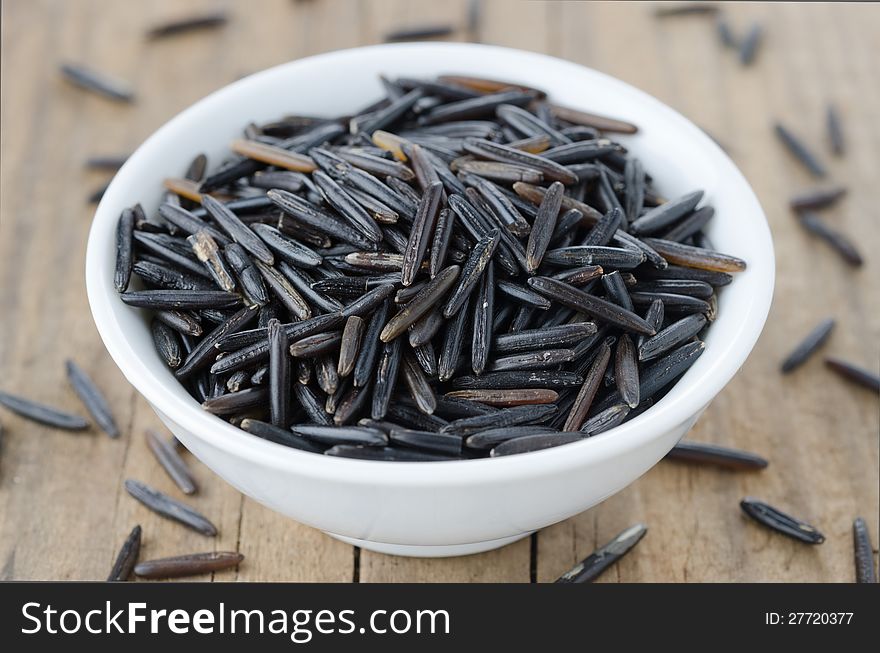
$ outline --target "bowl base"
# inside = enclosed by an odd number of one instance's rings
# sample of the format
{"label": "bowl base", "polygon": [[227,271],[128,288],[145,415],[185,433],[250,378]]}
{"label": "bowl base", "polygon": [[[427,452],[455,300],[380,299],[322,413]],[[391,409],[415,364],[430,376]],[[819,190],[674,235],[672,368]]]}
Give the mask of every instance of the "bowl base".
{"label": "bowl base", "polygon": [[529,536],[533,532],[527,532],[508,537],[478,542],[449,545],[410,545],[379,542],[357,539],[328,532],[324,532],[329,536],[352,545],[371,551],[385,554],[409,557],[420,557],[427,558],[461,556],[475,554],[495,549]]}

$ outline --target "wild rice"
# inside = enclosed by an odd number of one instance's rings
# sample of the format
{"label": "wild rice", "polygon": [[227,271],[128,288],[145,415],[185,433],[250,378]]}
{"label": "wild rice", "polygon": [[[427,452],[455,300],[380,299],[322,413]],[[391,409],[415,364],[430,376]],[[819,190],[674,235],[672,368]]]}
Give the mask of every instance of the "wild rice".
{"label": "wild rice", "polygon": [[[534,450],[603,432],[651,407],[704,351],[698,337],[717,312],[716,289],[729,283],[745,262],[711,250],[702,231],[715,213],[695,188],[665,201],[641,163],[613,135],[638,131],[630,122],[549,103],[541,90],[506,81],[462,76],[381,79],[387,97],[355,115],[324,119],[296,116],[249,126],[230,146],[236,158],[214,170],[202,153],[163,182],[169,192],[153,217],[137,205],[121,213],[114,283],[124,303],[152,311],[151,331],[160,356],[204,408],[256,436],[295,449],[363,459],[432,461]],[[483,429],[530,427],[509,439],[488,435],[462,450],[462,439]],[[834,201],[815,195],[792,203],[799,210]],[[197,19],[163,27],[169,33],[201,26]]]}

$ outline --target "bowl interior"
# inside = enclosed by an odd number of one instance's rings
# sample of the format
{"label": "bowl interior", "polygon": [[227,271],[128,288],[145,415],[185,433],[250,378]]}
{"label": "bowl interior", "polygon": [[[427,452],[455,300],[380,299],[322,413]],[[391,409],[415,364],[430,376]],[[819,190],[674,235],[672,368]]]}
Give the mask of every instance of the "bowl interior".
{"label": "bowl interior", "polygon": [[[86,281],[95,321],[109,351],[129,381],[156,407],[199,437],[207,438],[246,457],[256,456],[272,464],[299,464],[302,460],[344,473],[384,464],[399,471],[411,467],[443,474],[462,473],[465,467],[477,473],[524,469],[531,459],[560,463],[585,455],[613,455],[680,424],[703,408],[740,367],[758,336],[768,312],[773,286],[774,261],[769,229],[760,206],[745,179],[719,147],[692,123],[650,96],[622,82],[592,70],[548,56],[496,47],[467,44],[396,44],[334,52],[282,65],[237,81],[187,109],[151,136],[118,172],[98,208],[89,241]],[[544,88],[554,102],[635,122],[641,128],[638,134],[616,138],[641,159],[660,192],[669,198],[700,187],[717,212],[707,231],[718,250],[746,259],[749,268],[719,293],[719,318],[707,332],[705,353],[665,397],[642,415],[604,434],[562,448],[502,459],[438,463],[378,463],[314,456],[255,438],[208,414],[181,387],[154,350],[144,312],[123,305],[113,289],[114,227],[122,209],[139,201],[148,213],[157,210],[164,177],[182,174],[194,154],[205,152],[213,170],[229,155],[228,142],[239,136],[245,123],[272,120],[286,114],[335,116],[356,111],[381,97],[379,74],[425,77],[444,73],[460,73],[509,80]]]}

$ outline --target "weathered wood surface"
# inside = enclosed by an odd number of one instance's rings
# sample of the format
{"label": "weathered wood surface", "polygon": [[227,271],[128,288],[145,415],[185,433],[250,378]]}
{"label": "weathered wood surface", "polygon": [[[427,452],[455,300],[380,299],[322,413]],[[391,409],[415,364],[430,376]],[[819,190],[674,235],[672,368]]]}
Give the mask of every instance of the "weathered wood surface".
{"label": "weathered wood surface", "polygon": [[[877,370],[880,310],[876,184],[880,174],[880,41],[880,10],[869,4],[734,4],[724,9],[739,33],[756,20],[765,26],[766,40],[753,67],[742,68],[731,51],[720,48],[712,21],[700,16],[657,21],[649,4],[484,1],[478,38],[485,42],[542,51],[597,68],[650,92],[697,122],[724,143],[753,185],[770,219],[778,253],[776,298],[766,330],[747,364],[701,419],[690,437],[759,451],[772,461],[764,472],[737,474],[664,461],[629,488],[593,509],[501,550],[466,558],[415,560],[362,552],[257,506],[192,459],[201,490],[191,501],[216,522],[221,535],[212,541],[156,517],[125,495],[121,481],[132,476],[177,494],[147,450],[143,429],[160,426],[156,416],[120,375],[101,345],[88,311],[82,274],[86,237],[93,209],[84,199],[107,175],[82,169],[88,155],[129,151],[169,118],[199,98],[244,74],[312,53],[376,42],[390,29],[428,23],[465,24],[467,2],[282,0],[121,3],[110,0],[5,0],[2,4],[2,140],[0,172],[0,387],[81,413],[82,409],[64,379],[63,362],[71,356],[98,380],[112,402],[124,434],[116,442],[97,432],[71,434],[44,429],[2,411],[4,433],[0,458],[0,579],[104,579],[122,540],[135,523],[143,524],[145,557],[212,549],[239,549],[247,558],[238,571],[217,574],[218,579],[332,581],[550,581],[621,529],[641,520],[650,531],[635,552],[605,574],[602,581],[852,581],[851,522],[858,514],[866,517],[876,545],[878,535],[878,397],[829,375],[817,358],[786,379],[776,372],[782,355],[820,319],[833,314],[840,322],[826,350]],[[850,270],[822,245],[804,234],[786,208],[787,196],[812,182],[774,141],[770,125],[780,118],[824,155],[834,179],[848,184],[851,193],[829,218],[857,240],[868,257],[862,270]],[[820,547],[804,547],[747,522],[737,505],[743,495],[757,495],[817,524],[829,539]],[[66,60],[87,62],[133,82],[138,102],[127,107],[85,94],[60,80],[56,66]],[[228,8],[232,21],[221,29],[149,43],[143,32],[160,20],[218,6]],[[831,99],[841,108],[850,147],[844,159],[831,158],[824,140],[824,110]]]}

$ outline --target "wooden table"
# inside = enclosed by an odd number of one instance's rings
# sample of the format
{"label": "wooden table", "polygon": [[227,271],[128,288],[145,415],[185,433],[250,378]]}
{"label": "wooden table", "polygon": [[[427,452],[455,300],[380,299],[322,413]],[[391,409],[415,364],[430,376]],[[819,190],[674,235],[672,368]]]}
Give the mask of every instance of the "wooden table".
{"label": "wooden table", "polygon": [[[600,506],[497,551],[463,558],[428,560],[400,558],[360,551],[270,511],[244,497],[193,459],[191,463],[202,489],[192,501],[218,524],[220,536],[210,541],[151,514],[125,494],[121,481],[132,476],[176,493],[146,448],[143,429],[160,426],[157,417],[118,372],[98,338],[87,305],[83,279],[85,244],[93,209],[85,197],[107,177],[82,167],[88,155],[130,151],[165,121],[199,98],[244,74],[314,53],[378,42],[390,29],[429,23],[465,24],[466,1],[227,1],[5,0],[2,4],[2,163],[0,217],[0,388],[79,412],[83,410],[64,379],[64,360],[71,356],[99,381],[112,403],[125,435],[114,442],[98,431],[75,435],[42,428],[2,411],[5,432],[0,460],[0,579],[104,579],[122,540],[136,522],[145,528],[143,556],[155,557],[210,548],[241,551],[247,558],[238,571],[218,574],[217,579],[309,581],[550,581],[624,527],[643,520],[651,529],[636,551],[606,573],[601,581],[852,581],[851,523],[861,514],[878,542],[878,397],[827,372],[818,357],[788,378],[778,374],[779,359],[821,318],[834,315],[840,323],[825,350],[877,370],[880,335],[880,232],[875,194],[880,176],[880,8],[865,4],[751,4],[724,7],[732,25],[742,34],[754,20],[765,26],[766,40],[753,67],[745,68],[719,43],[711,17],[655,18],[650,4],[484,1],[479,40],[549,53],[597,68],[642,88],[685,114],[723,142],[756,190],[771,222],[778,255],[776,298],[764,334],[746,365],[700,420],[691,438],[755,450],[772,461],[763,473],[734,473],[665,462]],[[812,182],[772,136],[773,120],[780,118],[819,152],[850,195],[827,217],[857,240],[868,261],[862,269],[847,268],[828,248],[805,234],[786,207],[787,197]],[[828,538],[824,545],[809,548],[747,522],[736,504],[745,494],[761,497],[817,524]],[[88,95],[61,81],[57,64],[66,60],[85,62],[133,82],[138,103],[127,107]],[[143,32],[160,20],[220,5],[232,18],[221,30],[148,43]],[[828,155],[823,116],[828,100],[837,104],[843,116],[850,149],[842,159]]]}

